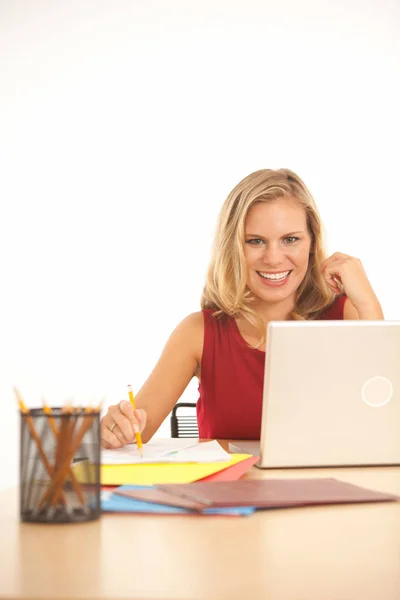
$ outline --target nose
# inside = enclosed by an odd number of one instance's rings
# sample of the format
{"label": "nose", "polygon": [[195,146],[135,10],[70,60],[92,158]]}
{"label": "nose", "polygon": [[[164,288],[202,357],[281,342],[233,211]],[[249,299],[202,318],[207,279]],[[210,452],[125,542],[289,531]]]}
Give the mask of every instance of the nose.
{"label": "nose", "polygon": [[263,256],[263,263],[273,268],[277,267],[282,263],[283,259],[283,250],[279,244],[269,243],[266,247]]}

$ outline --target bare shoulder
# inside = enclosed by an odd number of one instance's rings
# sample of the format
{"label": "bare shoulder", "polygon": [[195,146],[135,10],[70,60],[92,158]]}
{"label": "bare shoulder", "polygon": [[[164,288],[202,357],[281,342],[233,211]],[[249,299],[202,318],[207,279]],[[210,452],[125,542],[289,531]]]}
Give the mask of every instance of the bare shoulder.
{"label": "bare shoulder", "polygon": [[197,336],[204,333],[204,320],[202,312],[198,311],[190,314],[183,319],[178,325],[175,330],[177,332],[179,331],[181,334],[191,336]]}
{"label": "bare shoulder", "polygon": [[203,350],[204,332],[204,318],[202,312],[198,311],[190,314],[183,319],[177,326],[171,335],[170,342],[184,343],[186,347],[193,355],[198,363],[200,365]]}

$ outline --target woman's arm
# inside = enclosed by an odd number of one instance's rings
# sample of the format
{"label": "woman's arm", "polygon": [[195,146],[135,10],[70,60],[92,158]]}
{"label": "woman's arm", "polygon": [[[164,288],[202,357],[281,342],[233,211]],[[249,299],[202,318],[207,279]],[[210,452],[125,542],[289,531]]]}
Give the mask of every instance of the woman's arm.
{"label": "woman's arm", "polygon": [[200,366],[203,348],[204,328],[204,321],[202,313],[198,312],[190,315],[181,322],[170,336],[154,369],[136,396],[136,404],[138,409],[144,409],[147,413],[147,423],[143,433],[143,441],[147,442],[154,434],[175,405]]}
{"label": "woman's arm", "polygon": [[343,319],[352,320],[383,320],[384,318],[383,312],[381,307],[378,301],[375,305],[366,305],[357,309],[354,306],[348,298],[347,298],[344,305],[343,314]]}
{"label": "woman's arm", "polygon": [[[155,367],[135,398],[136,412],[127,400],[110,407],[101,422],[101,439],[105,447],[120,447],[125,444],[133,441],[135,429],[146,423],[142,433],[143,442],[147,442],[152,437],[178,400],[192,378],[200,368],[203,347],[204,329],[204,320],[201,311],[188,316],[178,325],[169,338]],[[143,418],[144,413],[141,411],[146,411],[147,415]]]}

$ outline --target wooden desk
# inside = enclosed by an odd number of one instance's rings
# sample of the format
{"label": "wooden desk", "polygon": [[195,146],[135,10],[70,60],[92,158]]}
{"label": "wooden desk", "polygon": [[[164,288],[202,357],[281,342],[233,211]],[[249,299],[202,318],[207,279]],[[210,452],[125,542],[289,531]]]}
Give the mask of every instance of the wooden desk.
{"label": "wooden desk", "polygon": [[[261,511],[247,517],[144,516],[108,514],[96,522],[68,525],[48,525],[19,523],[17,490],[0,493],[0,599],[80,599],[193,600],[197,599],[262,600],[400,600],[400,503],[334,506],[268,511]],[[334,477],[378,490],[400,494],[400,468],[382,468],[270,471],[253,469],[247,474],[248,478],[301,477]]]}

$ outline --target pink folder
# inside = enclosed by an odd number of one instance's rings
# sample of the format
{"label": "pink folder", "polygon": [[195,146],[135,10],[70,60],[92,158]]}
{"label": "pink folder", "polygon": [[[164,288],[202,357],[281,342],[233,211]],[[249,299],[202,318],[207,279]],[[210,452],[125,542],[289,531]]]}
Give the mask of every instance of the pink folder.
{"label": "pink folder", "polygon": [[196,481],[202,482],[211,481],[236,481],[240,479],[260,458],[256,456],[250,456],[250,457],[240,462],[230,466],[222,470],[202,478]]}

